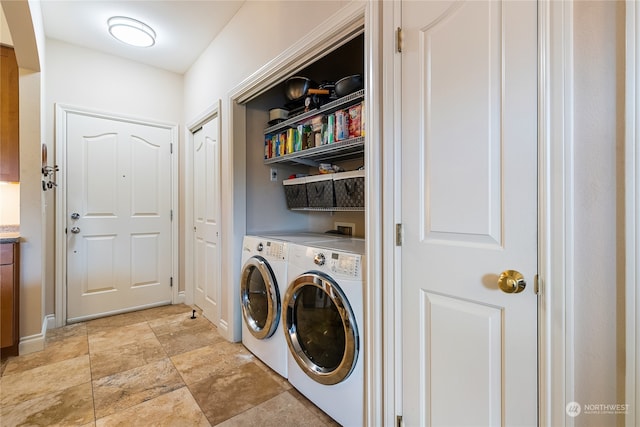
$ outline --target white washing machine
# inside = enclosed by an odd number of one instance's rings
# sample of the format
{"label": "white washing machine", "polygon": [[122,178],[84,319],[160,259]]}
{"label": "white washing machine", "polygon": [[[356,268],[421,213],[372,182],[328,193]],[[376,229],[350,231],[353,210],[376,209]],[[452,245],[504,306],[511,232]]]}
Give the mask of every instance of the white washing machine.
{"label": "white washing machine", "polygon": [[305,244],[289,244],[289,252],[287,290],[283,300],[282,324],[288,348],[288,380],[298,390],[335,420],[344,426],[358,427],[363,425],[364,415],[363,295],[365,259],[364,252],[364,240],[343,238]]}
{"label": "white washing machine", "polygon": [[240,284],[240,298],[243,318],[242,327],[242,341],[246,348],[276,372],[286,378],[287,374],[287,347],[284,336],[280,327],[282,307],[282,299],[287,285],[287,261],[288,247],[286,242],[272,240],[259,236],[248,236],[244,236],[241,262],[242,266]]}

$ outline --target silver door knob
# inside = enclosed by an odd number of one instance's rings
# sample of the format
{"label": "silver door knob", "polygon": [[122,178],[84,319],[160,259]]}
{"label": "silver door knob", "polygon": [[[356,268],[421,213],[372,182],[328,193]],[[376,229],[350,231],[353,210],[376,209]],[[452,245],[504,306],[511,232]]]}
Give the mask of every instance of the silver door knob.
{"label": "silver door knob", "polygon": [[323,253],[319,253],[315,255],[314,259],[314,263],[320,266],[324,265],[325,263],[325,257]]}
{"label": "silver door knob", "polygon": [[80,228],[78,227],[72,227],[70,231],[74,234],[78,234],[80,232]]}
{"label": "silver door knob", "polygon": [[503,292],[508,293],[519,293],[523,291],[526,287],[526,283],[523,276],[520,272],[513,270],[506,270],[499,275],[498,283],[499,287]]}
{"label": "silver door knob", "polygon": [[80,214],[76,212],[75,212],[71,214],[71,219],[72,219],[76,220],[80,218]]}

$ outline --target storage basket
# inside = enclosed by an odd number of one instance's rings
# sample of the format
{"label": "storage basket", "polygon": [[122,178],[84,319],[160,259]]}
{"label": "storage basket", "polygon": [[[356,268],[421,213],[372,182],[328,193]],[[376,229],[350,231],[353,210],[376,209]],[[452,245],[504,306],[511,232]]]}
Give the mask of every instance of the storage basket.
{"label": "storage basket", "polygon": [[334,197],[333,180],[331,175],[327,174],[328,175],[319,175],[308,177],[306,179],[308,205],[309,207],[324,208],[331,208],[335,206],[334,201]]}
{"label": "storage basket", "polygon": [[306,176],[301,178],[296,178],[285,180],[283,182],[287,206],[289,209],[302,208],[308,207],[306,183]]}
{"label": "storage basket", "polygon": [[336,207],[365,207],[364,174],[364,170],[358,170],[349,172],[337,173],[333,175],[333,179]]}

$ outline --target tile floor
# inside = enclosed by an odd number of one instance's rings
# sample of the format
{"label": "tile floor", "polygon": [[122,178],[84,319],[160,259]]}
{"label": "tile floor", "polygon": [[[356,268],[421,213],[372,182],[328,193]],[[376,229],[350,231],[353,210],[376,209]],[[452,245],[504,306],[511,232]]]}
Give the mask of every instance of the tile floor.
{"label": "tile floor", "polygon": [[4,427],[15,426],[225,426],[338,426],[335,422],[289,385],[287,381],[271,370],[239,343],[229,343],[217,333],[216,327],[198,313],[196,319],[191,319],[191,307],[184,305],[171,305],[84,322],[48,331],[45,349],[40,352],[2,360],[0,383],[0,425]]}

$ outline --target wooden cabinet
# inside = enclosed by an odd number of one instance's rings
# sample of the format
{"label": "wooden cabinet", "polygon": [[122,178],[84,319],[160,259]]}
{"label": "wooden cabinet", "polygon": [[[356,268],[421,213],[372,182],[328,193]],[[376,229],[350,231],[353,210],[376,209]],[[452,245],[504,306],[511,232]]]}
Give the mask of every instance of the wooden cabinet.
{"label": "wooden cabinet", "polygon": [[19,333],[19,243],[2,243],[0,246],[0,356],[18,355]]}
{"label": "wooden cabinet", "polygon": [[14,49],[6,46],[0,46],[0,181],[18,182],[20,166],[19,163],[19,72]]}

